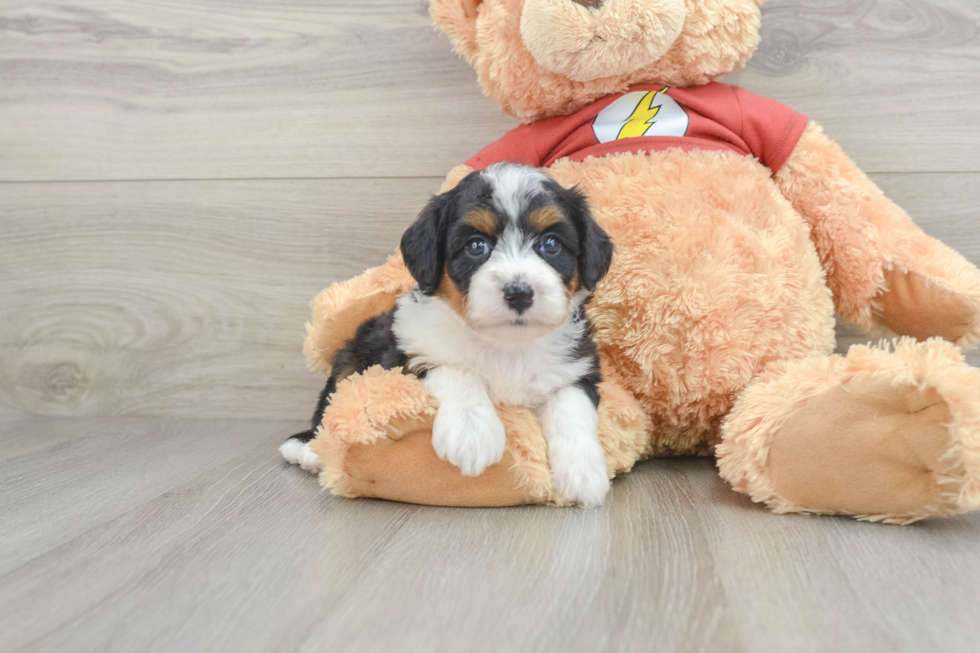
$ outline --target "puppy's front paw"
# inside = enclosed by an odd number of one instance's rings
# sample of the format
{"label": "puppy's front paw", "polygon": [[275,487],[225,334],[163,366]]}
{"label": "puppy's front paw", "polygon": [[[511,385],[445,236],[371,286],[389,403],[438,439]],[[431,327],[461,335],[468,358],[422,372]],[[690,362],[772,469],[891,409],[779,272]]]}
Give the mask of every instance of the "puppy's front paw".
{"label": "puppy's front paw", "polygon": [[602,505],[610,487],[605,460],[604,453],[598,442],[582,442],[577,446],[558,447],[552,446],[549,453],[553,483],[561,499],[577,503],[582,507],[597,507]]}
{"label": "puppy's front paw", "polygon": [[504,428],[492,406],[474,403],[448,402],[440,406],[434,422],[432,441],[438,457],[460,468],[463,476],[479,476],[487,467],[500,461],[504,454],[506,439]]}

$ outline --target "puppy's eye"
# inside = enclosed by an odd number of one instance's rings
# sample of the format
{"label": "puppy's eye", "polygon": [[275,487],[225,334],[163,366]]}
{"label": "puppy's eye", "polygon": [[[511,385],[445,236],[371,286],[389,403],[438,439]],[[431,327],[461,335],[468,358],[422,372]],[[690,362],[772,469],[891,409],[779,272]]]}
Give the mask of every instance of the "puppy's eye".
{"label": "puppy's eye", "polygon": [[465,250],[467,254],[475,258],[481,258],[485,256],[489,253],[489,245],[485,239],[481,237],[474,237],[467,242],[465,246]]}
{"label": "puppy's eye", "polygon": [[536,244],[537,251],[543,255],[554,255],[559,253],[562,247],[560,242],[553,236],[545,236]]}

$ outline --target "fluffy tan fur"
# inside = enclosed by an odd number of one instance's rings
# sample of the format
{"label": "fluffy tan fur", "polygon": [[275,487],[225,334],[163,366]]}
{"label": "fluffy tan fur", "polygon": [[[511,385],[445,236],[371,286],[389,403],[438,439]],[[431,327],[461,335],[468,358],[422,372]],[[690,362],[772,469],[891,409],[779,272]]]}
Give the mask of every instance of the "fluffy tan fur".
{"label": "fluffy tan fur", "polygon": [[[920,344],[908,338],[881,347],[853,346],[847,355],[775,362],[742,396],[725,422],[723,442],[717,447],[719,471],[736,489],[780,512],[838,513],[855,515],[862,519],[906,524],[928,517],[943,516],[980,508],[980,371],[964,365],[961,353],[950,343],[936,339]],[[823,420],[846,416],[840,423],[842,440],[831,435],[811,439],[808,447],[797,446],[780,453],[798,460],[778,462],[795,468],[798,479],[827,481],[817,505],[801,505],[787,497],[785,490],[800,491],[800,483],[777,470],[771,453],[781,438],[794,437],[794,430],[785,426],[810,404],[839,390],[846,390],[822,408]],[[900,427],[913,414],[924,414],[926,421],[914,422],[914,430]],[[879,511],[875,507],[905,503],[899,510]],[[893,428],[886,431],[876,427],[892,420]],[[854,467],[854,474],[841,474],[841,468]],[[857,395],[859,400],[848,406],[848,395]],[[837,497],[842,482],[846,490]],[[870,421],[862,423],[862,411]],[[898,402],[886,401],[895,394]],[[873,387],[874,393],[861,391]]]}
{"label": "fluffy tan fur", "polygon": [[593,10],[566,0],[525,0],[521,17],[522,42],[537,62],[550,71],[561,74],[575,81],[586,81],[628,73],[642,68],[660,59],[678,37],[685,21],[686,8],[683,0],[607,0]]}
{"label": "fluffy tan fur", "polygon": [[[403,374],[401,369],[385,370],[375,366],[340,383],[312,447],[325,467],[319,482],[335,494],[349,497],[368,496],[435,505],[460,505],[481,506],[526,503],[557,502],[549,474],[546,443],[538,423],[530,411],[522,407],[502,406],[497,409],[507,435],[506,458],[479,477],[463,477],[458,469],[436,458],[431,446],[431,424],[438,406],[415,377]],[[604,447],[610,476],[627,471],[647,452],[650,422],[632,396],[614,384],[607,382],[600,385],[600,439]]]}
{"label": "fluffy tan fur", "polygon": [[[853,347],[846,356],[832,356],[834,312],[868,331],[926,338],[941,335],[961,347],[980,342],[980,272],[956,252],[924,234],[812,123],[776,176],[757,162],[731,153],[670,151],[556,162],[549,171],[563,186],[579,185],[617,248],[612,267],[587,309],[594,324],[603,373],[599,429],[610,476],[630,470],[636,461],[654,455],[717,453],[721,474],[738,490],[778,512],[837,513],[898,524],[980,508],[980,376],[949,342],[900,340],[891,347]],[[482,87],[504,110],[522,119],[567,114],[632,83],[701,84],[744,64],[758,42],[759,13],[756,0],[684,0],[684,23],[664,55],[648,65],[637,63],[643,55],[614,46],[595,55],[595,66],[616,65],[628,72],[580,82],[552,69],[575,64],[576,39],[537,43],[548,31],[520,29],[525,0],[431,0],[432,17],[477,70]],[[417,380],[398,371],[369,370],[340,382],[313,448],[327,465],[320,481],[336,493],[448,505],[501,505],[554,501],[540,426],[526,409],[498,407],[508,438],[505,461],[473,480],[436,458],[428,442],[435,405]],[[398,255],[379,267],[317,295],[305,349],[310,369],[329,372],[331,357],[353,325],[385,309],[414,285]],[[594,29],[603,17],[578,6],[568,30]],[[537,55],[549,49],[567,49],[568,62],[537,61]],[[471,169],[459,165],[448,174],[443,189],[454,187]],[[534,1],[530,8],[570,10],[557,1]],[[652,29],[638,38],[663,41],[667,32]],[[562,20],[538,13],[536,21]]]}
{"label": "fluffy tan fur", "polygon": [[587,309],[601,354],[611,362],[609,374],[632,393],[655,423],[652,447],[660,452],[705,453],[704,444],[716,440],[718,422],[730,409],[735,396],[772,360],[831,353],[833,346],[832,301],[807,227],[773,185],[767,171],[754,162],[729,153],[667,151],[641,156],[623,155],[554,164],[550,173],[565,186],[576,184],[588,195],[595,218],[615,242],[616,253],[610,270]]}
{"label": "fluffy tan fur", "polygon": [[307,367],[311,370],[330,375],[333,356],[355,332],[358,325],[369,318],[383,313],[393,307],[396,298],[412,289],[416,283],[406,268],[399,253],[388,259],[385,265],[370,269],[353,279],[335,284],[322,291],[311,301],[312,319],[306,324],[307,336],[304,345]]}
{"label": "fluffy tan fur", "polygon": [[[922,337],[930,335],[948,336],[959,346],[974,346],[980,339],[980,278],[975,267],[952,249],[923,233],[903,210],[890,201],[816,124],[810,123],[793,153],[774,178],[778,187],[810,225],[813,239],[827,273],[827,283],[833,292],[838,315],[866,331]],[[892,270],[918,275],[920,279],[910,283],[930,283],[935,291],[930,298],[921,297],[919,302],[935,302],[927,307],[894,298],[889,302],[886,276]],[[926,323],[917,326],[919,331],[895,330],[912,316]],[[956,332],[942,333],[949,326],[959,327]]]}
{"label": "fluffy tan fur", "polygon": [[[645,67],[588,81],[577,81],[546,68],[536,60],[521,38],[521,24],[524,0],[483,0],[476,20],[468,18],[460,0],[430,0],[430,11],[436,25],[448,35],[457,49],[476,68],[483,90],[496,100],[502,110],[528,122],[541,117],[569,114],[608,94],[621,91],[631,84],[652,80],[672,86],[689,86],[703,84],[744,65],[757,46],[760,17],[757,0],[685,0],[685,19],[679,35],[663,56]],[[542,30],[539,38],[548,39],[548,33]]]}

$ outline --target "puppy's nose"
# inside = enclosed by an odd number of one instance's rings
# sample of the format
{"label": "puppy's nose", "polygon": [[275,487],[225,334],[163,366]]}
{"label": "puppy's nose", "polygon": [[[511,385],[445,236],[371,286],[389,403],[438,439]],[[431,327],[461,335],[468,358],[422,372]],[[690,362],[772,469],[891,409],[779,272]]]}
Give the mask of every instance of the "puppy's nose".
{"label": "puppy's nose", "polygon": [[525,284],[512,283],[507,285],[503,288],[504,299],[508,306],[520,315],[532,305],[533,301],[534,292],[532,287]]}

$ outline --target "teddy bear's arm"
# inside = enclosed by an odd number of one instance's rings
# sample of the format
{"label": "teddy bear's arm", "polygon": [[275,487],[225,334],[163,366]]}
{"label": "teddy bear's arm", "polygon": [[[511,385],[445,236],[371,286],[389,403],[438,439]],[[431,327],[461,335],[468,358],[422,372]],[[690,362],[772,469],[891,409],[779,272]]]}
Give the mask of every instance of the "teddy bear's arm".
{"label": "teddy bear's arm", "polygon": [[902,209],[889,200],[880,190],[813,121],[807,127],[788,160],[774,177],[780,189],[811,227],[811,235],[827,275],[827,284],[832,290],[838,315],[866,331],[907,335],[922,339],[938,335],[960,346],[971,346],[980,340],[980,271],[952,249],[923,233]]}

